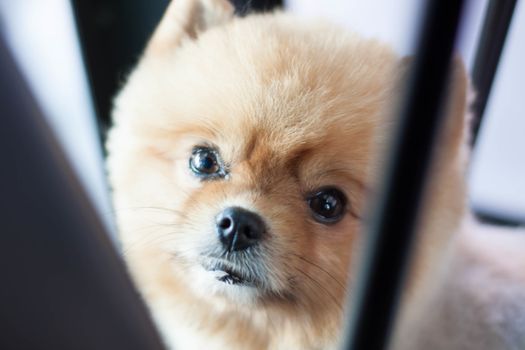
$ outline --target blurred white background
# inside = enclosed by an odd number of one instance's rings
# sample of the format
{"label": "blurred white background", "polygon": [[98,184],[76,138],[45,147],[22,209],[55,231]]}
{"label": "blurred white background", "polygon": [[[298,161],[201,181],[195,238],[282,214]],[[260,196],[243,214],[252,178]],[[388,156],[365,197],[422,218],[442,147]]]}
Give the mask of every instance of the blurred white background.
{"label": "blurred white background", "polygon": [[[111,221],[111,212],[95,116],[69,0],[0,0],[0,15],[13,50],[37,98],[92,200],[109,227],[113,227]],[[518,221],[525,222],[525,133],[524,96],[521,84],[525,79],[525,4],[518,2],[508,39],[488,104],[478,143],[474,153],[470,177],[472,206],[476,209],[488,214]],[[366,1],[350,0],[287,0],[286,5],[288,10],[301,16],[322,17],[337,22],[366,36],[379,38],[390,43],[403,55],[410,54],[419,27],[421,6],[424,2],[416,0],[370,0]],[[470,0],[457,47],[470,69],[487,0]]]}
{"label": "blurred white background", "polygon": [[523,85],[525,78],[525,5],[523,1],[518,1],[507,39],[507,44],[504,48],[490,98],[485,111],[486,116],[480,132],[477,146],[474,155],[470,179],[472,204],[476,210],[503,216],[525,224],[525,93]]}

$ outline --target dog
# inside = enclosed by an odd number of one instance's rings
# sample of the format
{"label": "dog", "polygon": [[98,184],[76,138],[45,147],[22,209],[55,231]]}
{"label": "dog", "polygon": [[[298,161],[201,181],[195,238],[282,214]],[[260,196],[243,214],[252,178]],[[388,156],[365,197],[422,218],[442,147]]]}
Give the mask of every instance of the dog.
{"label": "dog", "polygon": [[[124,255],[130,271],[159,328],[167,346],[176,349],[335,349],[341,341],[346,295],[352,293],[361,247],[366,201],[375,191],[381,171],[381,151],[388,147],[400,86],[410,61],[401,58],[385,44],[350,33],[329,24],[298,19],[282,13],[254,14],[238,19],[226,0],[177,0],[171,3],[138,63],[114,101],[113,126],[107,140],[109,174]],[[468,243],[471,235],[461,232],[477,230],[466,205],[467,124],[469,89],[464,67],[456,61],[452,70],[446,121],[426,193],[427,200],[420,222],[420,231],[393,344],[394,349],[517,349],[503,345],[525,339],[505,306],[492,307],[491,299],[469,304],[479,322],[494,311],[511,324],[502,334],[487,334],[491,324],[463,325],[464,314],[455,309],[471,310],[461,303],[478,297],[477,283],[492,289],[491,298],[504,295],[505,290],[493,284],[490,272],[467,281],[450,272],[462,270],[467,276],[472,266],[482,266],[485,248]],[[520,265],[501,267],[496,274],[517,286],[509,304],[523,311],[523,272],[523,258]]]}

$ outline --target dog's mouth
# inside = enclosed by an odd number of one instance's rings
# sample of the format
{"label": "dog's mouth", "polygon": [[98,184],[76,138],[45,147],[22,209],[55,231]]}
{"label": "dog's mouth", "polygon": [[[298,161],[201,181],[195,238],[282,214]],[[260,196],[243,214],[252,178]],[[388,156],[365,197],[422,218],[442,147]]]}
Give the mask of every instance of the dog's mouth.
{"label": "dog's mouth", "polygon": [[238,269],[220,261],[215,262],[202,264],[206,271],[208,271],[214,274],[214,277],[219,281],[228,284],[233,285],[256,286],[256,281],[253,277],[248,274],[244,273],[239,269]]}

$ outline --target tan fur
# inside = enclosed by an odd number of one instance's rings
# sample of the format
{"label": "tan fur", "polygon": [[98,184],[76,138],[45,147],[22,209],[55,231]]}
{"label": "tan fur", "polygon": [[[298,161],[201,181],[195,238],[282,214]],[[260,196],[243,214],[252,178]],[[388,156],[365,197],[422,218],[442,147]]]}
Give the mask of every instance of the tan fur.
{"label": "tan fur", "polygon": [[[177,0],[171,4],[138,65],[115,101],[114,124],[108,139],[108,165],[123,248],[131,271],[169,346],[179,349],[332,349],[338,344],[346,292],[352,286],[354,257],[359,251],[364,201],[374,189],[380,163],[374,153],[386,146],[394,112],[393,104],[403,63],[388,47],[371,40],[365,40],[326,24],[304,22],[283,14],[251,15],[245,18],[232,18],[232,6],[222,0]],[[439,255],[462,220],[465,204],[464,173],[466,156],[463,149],[466,82],[464,71],[460,67],[451,87],[453,96],[444,137],[447,141],[439,155],[434,177],[428,191],[430,200],[422,221],[421,252],[416,258],[412,281],[415,301],[427,283],[423,277],[434,271]],[[198,266],[198,254],[203,247],[216,241],[213,217],[230,205],[242,206],[260,214],[268,224],[270,233],[260,264],[265,270],[267,284],[264,290],[247,293],[237,287],[222,286]],[[322,225],[312,219],[305,198],[307,194],[325,185],[335,185],[344,191],[349,201],[349,209],[343,220],[334,225]],[[192,148],[204,143],[216,146],[232,171],[226,180],[200,182],[189,172],[188,163]]]}

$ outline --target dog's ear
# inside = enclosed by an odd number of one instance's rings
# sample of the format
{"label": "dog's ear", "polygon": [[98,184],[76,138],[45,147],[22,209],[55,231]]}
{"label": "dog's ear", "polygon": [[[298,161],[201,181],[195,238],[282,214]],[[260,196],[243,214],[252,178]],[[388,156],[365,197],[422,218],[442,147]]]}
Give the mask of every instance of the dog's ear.
{"label": "dog's ear", "polygon": [[180,44],[182,40],[189,38],[194,39],[202,32],[210,28],[230,21],[233,16],[234,10],[233,6],[226,0],[172,0],[169,5],[161,21],[150,40],[146,49],[146,55],[153,55],[160,54],[171,51]]}

